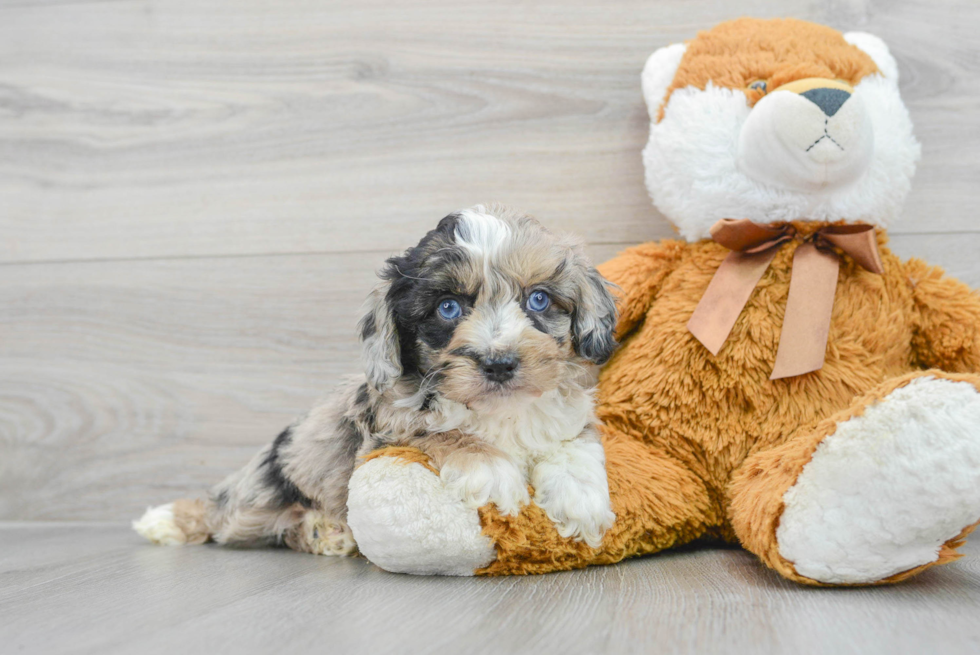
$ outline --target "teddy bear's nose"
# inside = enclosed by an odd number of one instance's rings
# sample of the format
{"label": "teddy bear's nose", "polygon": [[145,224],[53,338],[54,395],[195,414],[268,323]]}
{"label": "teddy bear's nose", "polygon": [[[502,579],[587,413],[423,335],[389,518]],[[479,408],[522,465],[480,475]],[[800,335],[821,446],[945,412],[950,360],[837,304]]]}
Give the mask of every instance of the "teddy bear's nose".
{"label": "teddy bear's nose", "polygon": [[829,117],[833,116],[847,100],[851,97],[851,93],[841,89],[833,88],[814,88],[799,94],[815,104]]}

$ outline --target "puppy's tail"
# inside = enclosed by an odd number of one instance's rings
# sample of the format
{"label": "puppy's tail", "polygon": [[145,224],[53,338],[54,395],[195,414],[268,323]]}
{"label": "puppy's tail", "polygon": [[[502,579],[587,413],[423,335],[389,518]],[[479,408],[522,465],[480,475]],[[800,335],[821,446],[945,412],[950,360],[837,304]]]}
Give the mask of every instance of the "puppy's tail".
{"label": "puppy's tail", "polygon": [[210,538],[211,534],[207,526],[207,509],[203,500],[180,499],[168,504],[149,508],[139,520],[132,522],[133,530],[151,542],[162,545],[203,544]]}

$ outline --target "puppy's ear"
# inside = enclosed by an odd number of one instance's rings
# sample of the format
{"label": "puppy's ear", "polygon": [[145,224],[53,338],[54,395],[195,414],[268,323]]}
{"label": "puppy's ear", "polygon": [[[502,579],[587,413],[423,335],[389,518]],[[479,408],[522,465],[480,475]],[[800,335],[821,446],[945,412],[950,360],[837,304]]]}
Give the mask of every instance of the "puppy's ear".
{"label": "puppy's ear", "polygon": [[390,283],[386,282],[374,288],[366,302],[367,312],[358,325],[359,332],[362,343],[362,359],[367,380],[374,388],[381,392],[389,389],[403,372],[400,357],[400,346],[393,313],[387,299]]}
{"label": "puppy's ear", "polygon": [[607,361],[618,345],[614,337],[617,320],[617,313],[615,299],[609,289],[610,284],[584,256],[577,256],[575,263],[578,279],[578,296],[575,308],[572,327],[575,350],[581,356],[601,365]]}

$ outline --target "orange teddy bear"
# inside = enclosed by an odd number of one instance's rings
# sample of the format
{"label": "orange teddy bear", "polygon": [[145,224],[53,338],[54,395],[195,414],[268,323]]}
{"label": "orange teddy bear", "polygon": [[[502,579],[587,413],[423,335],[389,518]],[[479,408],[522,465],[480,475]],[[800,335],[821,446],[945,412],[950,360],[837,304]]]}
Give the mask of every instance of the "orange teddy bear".
{"label": "orange teddy bear", "polygon": [[655,51],[643,71],[643,87],[651,118],[650,140],[644,152],[648,188],[657,206],[685,239],[640,245],[599,267],[621,289],[619,335],[623,345],[601,373],[597,412],[603,423],[609,485],[616,521],[598,549],[560,537],[544,513],[532,503],[517,517],[500,516],[491,505],[474,512],[445,494],[421,453],[407,449],[379,450],[357,469],[350,485],[349,520],[362,553],[380,566],[395,571],[465,574],[525,574],[610,563],[713,535],[740,544],[782,575],[806,584],[846,585],[894,582],[956,557],[955,549],[980,519],[980,300],[968,287],[919,260],[902,262],[886,248],[885,226],[899,214],[920,151],[899,94],[897,65],[883,42],[870,34],[840,32],[802,21],[742,19],[717,25],[691,41]]}

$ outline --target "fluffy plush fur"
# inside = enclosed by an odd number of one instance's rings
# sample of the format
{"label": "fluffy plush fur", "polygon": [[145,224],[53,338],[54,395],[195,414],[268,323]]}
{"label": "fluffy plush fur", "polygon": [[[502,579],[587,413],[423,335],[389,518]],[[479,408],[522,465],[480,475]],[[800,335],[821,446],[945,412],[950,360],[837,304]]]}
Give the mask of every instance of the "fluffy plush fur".
{"label": "fluffy plush fur", "polygon": [[[642,77],[653,123],[645,159],[652,198],[687,239],[645,244],[626,251],[599,269],[620,288],[619,349],[601,373],[598,396],[612,507],[618,519],[597,548],[563,538],[540,509],[529,505],[515,518],[490,505],[479,509],[482,534],[495,544],[496,558],[476,571],[488,575],[537,573],[613,562],[708,536],[738,542],[783,576],[810,585],[891,583],[956,558],[955,550],[980,516],[980,296],[919,260],[904,262],[889,251],[884,226],[895,216],[908,189],[918,149],[897,90],[897,69],[883,42],[869,34],[842,34],[798,21],[743,20],[719,26],[684,45],[667,47],[652,56]],[[842,256],[824,367],[805,375],[770,381],[782,326],[794,255],[807,237],[828,224],[861,222],[876,224],[884,273],[874,275]],[[712,355],[685,327],[728,250],[705,238],[709,227],[720,218],[748,218],[760,222],[792,221],[798,235],[778,251],[717,355]],[[743,134],[788,150],[775,153],[774,166],[809,157],[803,136],[815,126],[853,130],[847,148],[867,147],[867,130],[872,131],[870,158],[846,161],[852,179],[842,180],[813,165],[810,190],[795,189],[774,170],[767,182],[745,172],[739,159]],[[402,452],[380,453],[374,471],[411,467],[423,466]],[[397,517],[378,518],[378,535],[406,527],[414,544],[426,537]],[[851,117],[849,127],[830,121],[840,111]],[[438,532],[439,524],[418,528]]]}
{"label": "fluffy plush fur", "polygon": [[[209,538],[223,544],[246,546],[282,543],[300,551],[342,555],[354,552],[356,537],[378,561],[387,561],[369,523],[356,521],[348,528],[348,483],[357,462],[382,446],[414,446],[425,452],[440,472],[444,495],[472,510],[491,502],[504,514],[515,515],[531,501],[527,482],[534,483],[534,501],[567,538],[597,545],[613,522],[602,451],[593,410],[594,364],[606,361],[615,346],[613,331],[616,319],[614,299],[575,241],[552,235],[531,218],[505,209],[480,206],[450,215],[403,255],[389,259],[361,324],[365,375],[285,430],[240,471],[213,488],[207,501],[181,501],[149,510],[133,527],[151,541],[168,544],[201,543]],[[475,524],[472,511],[434,511],[429,519],[466,515]],[[439,560],[449,566],[452,532],[439,535],[447,555]],[[480,538],[456,540],[457,548],[480,550]],[[398,497],[385,502],[381,511],[398,511]],[[353,494],[353,506],[366,509],[372,502],[359,504],[364,495]],[[370,467],[358,474],[362,484],[370,484]],[[401,475],[402,484],[412,484],[412,475]],[[412,561],[423,569],[423,558]]]}

